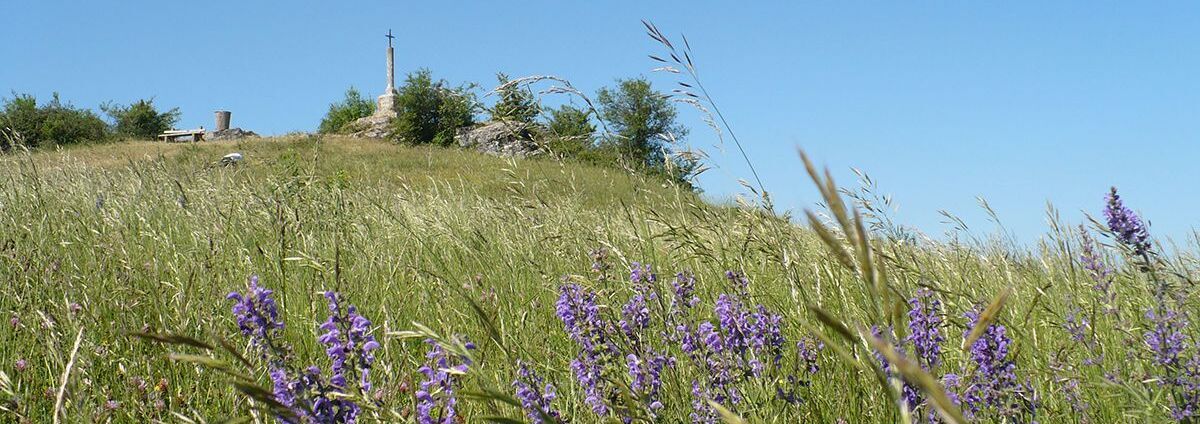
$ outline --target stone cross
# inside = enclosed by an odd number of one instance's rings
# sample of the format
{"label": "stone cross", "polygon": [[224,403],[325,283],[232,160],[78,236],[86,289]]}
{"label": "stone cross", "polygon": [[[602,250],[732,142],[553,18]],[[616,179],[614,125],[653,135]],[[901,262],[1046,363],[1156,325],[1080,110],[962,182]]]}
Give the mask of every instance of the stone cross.
{"label": "stone cross", "polygon": [[386,36],[388,38],[387,61],[387,75],[388,81],[385,95],[393,93],[395,91],[394,80],[394,58],[392,40],[395,38],[390,29]]}
{"label": "stone cross", "polygon": [[394,107],[396,92],[394,74],[394,51],[392,42],[395,37],[390,29],[385,36],[388,40],[387,55],[387,86],[384,93],[377,98],[377,106],[375,112],[371,118],[385,123],[387,119],[394,118],[397,114]]}

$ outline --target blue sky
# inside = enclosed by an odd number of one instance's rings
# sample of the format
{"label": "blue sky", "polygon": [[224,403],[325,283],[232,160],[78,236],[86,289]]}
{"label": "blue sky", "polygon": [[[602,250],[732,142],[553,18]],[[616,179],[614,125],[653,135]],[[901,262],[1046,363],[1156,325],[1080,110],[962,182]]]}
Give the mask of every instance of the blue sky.
{"label": "blue sky", "polygon": [[[1155,236],[1189,239],[1200,204],[1196,165],[1200,151],[1200,4],[1181,2],[1132,3],[1122,2],[819,2],[415,2],[268,2],[33,1],[6,3],[0,39],[0,90],[47,96],[55,90],[77,106],[94,107],[107,100],[124,103],[153,95],[160,106],[181,107],[184,126],[212,126],[212,110],[231,109],[234,125],[268,134],[314,129],[330,103],[352,84],[373,97],[384,89],[383,35],[390,27],[396,35],[398,74],[424,67],[452,82],[472,81],[491,88],[497,70],[513,75],[549,74],[564,77],[589,94],[621,77],[646,75],[666,90],[670,76],[649,73],[657,46],[644,35],[639,19],[651,19],[667,34],[687,33],[704,79],[782,208],[804,208],[817,200],[794,152],[798,145],[832,169],[843,185],[854,184],[851,166],[869,173],[900,207],[896,219],[936,236],[951,228],[936,211],[944,209],[960,216],[979,234],[995,229],[974,199],[985,197],[1018,240],[1032,242],[1045,231],[1045,202],[1053,202],[1070,222],[1081,222],[1083,210],[1098,215],[1108,186],[1118,185],[1130,205],[1150,219]],[[731,144],[717,150],[714,137],[691,112],[681,115],[693,130],[689,142],[710,152],[716,167],[700,180],[708,195],[724,199],[742,191],[736,179],[751,177]]]}

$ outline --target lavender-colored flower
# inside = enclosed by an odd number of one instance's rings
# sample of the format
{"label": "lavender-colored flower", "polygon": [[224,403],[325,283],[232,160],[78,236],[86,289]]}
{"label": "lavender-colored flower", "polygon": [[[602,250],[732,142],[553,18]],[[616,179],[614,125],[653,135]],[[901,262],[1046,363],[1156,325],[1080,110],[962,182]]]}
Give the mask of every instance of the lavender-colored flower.
{"label": "lavender-colored flower", "polygon": [[28,368],[28,364],[26,360],[24,359],[19,359],[15,361],[14,367],[17,372],[23,372]]}
{"label": "lavender-colored flower", "polygon": [[589,256],[592,260],[592,271],[598,274],[598,279],[605,282],[608,278],[608,272],[611,267],[608,262],[608,254],[606,249],[600,248],[601,249],[596,249],[589,252]]}
{"label": "lavender-colored flower", "polygon": [[[283,327],[271,291],[258,286],[258,278],[250,278],[247,294],[231,293],[228,298],[236,301],[232,309],[242,334],[250,337],[252,344],[266,361],[275,399],[290,410],[292,414],[302,422],[327,423],[354,423],[360,412],[360,406],[344,395],[349,394],[345,376],[348,372],[359,371],[361,394],[365,395],[370,389],[368,373],[374,359],[371,352],[380,346],[369,333],[370,322],[358,314],[354,305],[342,310],[336,293],[325,293],[330,302],[330,318],[320,327],[323,332],[318,340],[327,346],[327,352],[333,363],[333,378],[326,382],[319,368],[311,366],[299,371],[289,364],[284,348],[275,341]],[[280,421],[292,422],[291,417],[279,416]]]}
{"label": "lavender-colored flower", "polygon": [[734,293],[739,297],[744,299],[749,297],[749,280],[743,273],[730,270],[725,273],[726,278],[734,289]]}
{"label": "lavender-colored flower", "polygon": [[[712,417],[705,403],[710,400],[732,408],[742,401],[740,386],[744,381],[769,376],[763,383],[775,385],[779,397],[787,402],[799,402],[798,388],[807,384],[807,380],[795,376],[781,375],[777,371],[787,342],[781,331],[782,317],[771,312],[761,304],[751,308],[746,305],[748,298],[748,280],[739,273],[727,272],[726,276],[736,293],[719,295],[714,308],[716,324],[705,321],[698,324],[693,332],[686,332],[681,341],[681,347],[691,360],[707,372],[704,379],[696,382],[698,388],[693,390],[694,420],[702,423]],[[684,330],[694,327],[683,325]]]}
{"label": "lavender-colored flower", "polygon": [[518,378],[513,382],[516,398],[521,402],[523,409],[527,411],[527,416],[533,424],[543,424],[545,417],[558,422],[561,418],[560,412],[554,409],[551,404],[556,397],[556,392],[554,386],[548,383],[543,384],[543,379],[532,370],[523,361],[517,360]]}
{"label": "lavender-colored flower", "polygon": [[1160,382],[1172,395],[1173,403],[1171,409],[1172,418],[1180,422],[1191,422],[1200,417],[1200,352],[1193,352],[1190,358],[1185,358],[1185,352],[1191,347],[1186,333],[1189,323],[1186,317],[1182,313],[1171,308],[1167,303],[1166,299],[1160,296],[1156,307],[1147,311],[1146,317],[1153,326],[1144,335],[1144,341],[1151,351],[1154,363],[1161,367]]}
{"label": "lavender-colored flower", "polygon": [[106,401],[104,405],[104,409],[108,411],[113,411],[117,410],[120,406],[120,403],[116,400],[110,399]]}
{"label": "lavender-colored flower", "polygon": [[1200,417],[1200,353],[1195,353],[1192,357],[1179,372],[1173,383],[1176,394],[1175,401],[1172,407],[1172,418],[1180,422],[1191,422]]}
{"label": "lavender-colored flower", "polygon": [[1118,241],[1132,249],[1136,255],[1142,255],[1150,250],[1149,235],[1140,217],[1124,205],[1117,192],[1117,188],[1113,186],[1106,199],[1106,207],[1104,211],[1109,229],[1113,232]]}
{"label": "lavender-colored flower", "polygon": [[650,320],[650,310],[646,300],[646,295],[639,293],[635,293],[629,300],[622,309],[622,319],[617,323],[624,334],[631,340],[636,341],[640,340],[640,331],[649,326]]}
{"label": "lavender-colored flower", "polygon": [[355,306],[350,305],[343,311],[337,294],[331,291],[325,293],[329,307],[329,317],[319,328],[323,333],[318,340],[327,347],[326,352],[332,363],[333,375],[330,380],[331,384],[342,389],[347,387],[347,373],[357,369],[359,386],[364,394],[370,393],[369,373],[374,361],[373,351],[381,346],[370,333],[371,322],[359,314]]}
{"label": "lavender-colored flower", "polygon": [[1152,352],[1155,363],[1163,367],[1174,368],[1181,366],[1183,361],[1183,352],[1188,348],[1188,342],[1184,332],[1188,324],[1186,319],[1179,313],[1162,305],[1158,310],[1153,309],[1146,311],[1146,318],[1153,324],[1153,328],[1145,333],[1144,338],[1146,344]]}
{"label": "lavender-colored flower", "polygon": [[693,412],[689,415],[693,423],[697,423],[714,424],[720,422],[720,418],[714,409],[709,405],[708,401],[713,399],[709,392],[702,387],[698,381],[693,381],[692,386],[692,402]]}
{"label": "lavender-colored flower", "polygon": [[721,332],[724,336],[725,348],[740,354],[749,348],[749,339],[751,328],[751,320],[749,314],[738,299],[728,294],[721,294],[716,303],[715,310]]}
{"label": "lavender-colored flower", "polygon": [[695,278],[690,274],[681,272],[676,274],[675,279],[672,284],[673,292],[674,296],[672,304],[678,311],[682,313],[692,308],[698,304],[700,300],[695,294]]}
{"label": "lavender-colored flower", "polygon": [[662,386],[662,372],[664,368],[674,365],[674,358],[649,350],[645,353],[646,359],[631,353],[626,356],[627,369],[631,379],[631,389],[647,399],[652,412],[663,407],[659,399],[659,391]]}
{"label": "lavender-colored flower", "polygon": [[[957,374],[951,373],[947,373],[941,377],[941,383],[946,392],[947,397],[955,405],[961,407],[962,401],[959,392],[961,384],[961,379]],[[927,414],[926,420],[930,423],[941,423],[941,419],[936,410],[930,409]]]}
{"label": "lavender-colored flower", "polygon": [[610,394],[606,383],[603,378],[604,365],[597,357],[581,352],[576,359],[571,362],[570,366],[577,379],[584,390],[585,402],[596,415],[603,416],[608,415],[609,409],[607,402]]}
{"label": "lavender-colored flower", "polygon": [[1095,240],[1091,237],[1083,225],[1079,225],[1081,244],[1081,251],[1080,260],[1089,277],[1093,282],[1093,287],[1105,305],[1104,311],[1108,314],[1116,313],[1115,302],[1115,293],[1112,289],[1113,278],[1111,269],[1106,265],[1098,252]]}
{"label": "lavender-colored flower", "polygon": [[417,401],[417,422],[421,424],[454,424],[456,419],[455,374],[462,374],[466,372],[471,364],[468,358],[452,354],[446,350],[435,340],[429,339],[425,342],[431,345],[431,349],[426,356],[428,362],[418,370],[425,376],[425,380],[421,382],[415,394]]}
{"label": "lavender-colored flower", "polygon": [[245,335],[250,336],[253,343],[265,347],[285,326],[279,318],[278,310],[272,295],[273,291],[258,286],[258,276],[251,276],[249,281],[246,295],[236,292],[228,293],[227,298],[235,301],[232,310],[240,330]]}
{"label": "lavender-colored flower", "polygon": [[1064,322],[1064,327],[1070,336],[1072,340],[1078,343],[1086,343],[1086,330],[1090,323],[1086,317],[1082,315],[1081,311],[1077,308],[1070,310],[1066,316]]}
{"label": "lavender-colored flower", "polygon": [[912,345],[916,361],[927,371],[932,371],[940,364],[941,346],[945,339],[941,332],[942,319],[941,315],[942,311],[941,302],[933,296],[932,290],[927,289],[919,289],[915,297],[908,300],[910,308],[908,313],[909,321],[908,326],[909,334],[906,338],[906,342]]}
{"label": "lavender-colored flower", "polygon": [[609,324],[600,316],[595,294],[575,284],[566,284],[560,288],[560,296],[556,304],[556,312],[564,324],[564,330],[582,349],[570,365],[585,394],[585,401],[597,415],[603,416],[609,413],[608,403],[612,390],[603,375],[605,369],[616,355],[616,350],[610,340],[612,332]]}
{"label": "lavender-colored flower", "polygon": [[645,284],[651,284],[657,281],[657,275],[652,272],[652,267],[648,264],[641,264],[637,262],[633,262],[631,265],[630,282],[633,283],[634,287]]}
{"label": "lavender-colored flower", "polygon": [[294,408],[296,405],[296,397],[295,393],[303,392],[299,386],[299,382],[291,378],[284,368],[273,368],[268,372],[273,384],[273,394],[276,401],[289,408]]}
{"label": "lavender-colored flower", "polygon": [[[872,325],[870,328],[871,336],[880,341],[890,342],[892,338],[890,335],[894,333],[889,326],[886,337],[883,330],[879,325]],[[890,375],[891,369],[890,363],[882,353],[877,350],[872,349],[872,355],[881,368],[886,374]]]}
{"label": "lavender-colored flower", "polygon": [[[975,369],[963,396],[963,401],[969,414],[976,415],[990,408],[1005,416],[1015,416],[1023,411],[1017,407],[1015,395],[1021,388],[1018,384],[1015,364],[1009,356],[1009,348],[1011,341],[1006,333],[1006,327],[1000,324],[989,324],[982,334],[970,347],[970,357]],[[979,321],[979,312],[972,310],[963,315],[968,319],[967,329],[963,336],[965,339]]]}
{"label": "lavender-colored flower", "polygon": [[797,343],[797,355],[802,368],[810,375],[815,374],[820,371],[819,358],[820,353],[825,347],[824,343],[811,337],[803,337]]}
{"label": "lavender-colored flower", "polygon": [[556,305],[556,313],[564,324],[564,329],[573,340],[589,350],[595,350],[597,344],[602,342],[606,335],[607,326],[601,318],[596,300],[595,294],[575,284],[566,284],[561,287],[561,293]]}

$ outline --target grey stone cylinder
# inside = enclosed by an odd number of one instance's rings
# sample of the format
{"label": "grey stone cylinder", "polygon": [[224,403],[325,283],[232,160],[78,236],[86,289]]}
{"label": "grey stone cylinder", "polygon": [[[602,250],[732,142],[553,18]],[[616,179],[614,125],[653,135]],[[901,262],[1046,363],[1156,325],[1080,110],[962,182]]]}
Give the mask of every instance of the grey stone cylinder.
{"label": "grey stone cylinder", "polygon": [[215,111],[216,125],[215,131],[223,131],[229,129],[231,118],[231,111],[222,111],[218,110],[220,111]]}

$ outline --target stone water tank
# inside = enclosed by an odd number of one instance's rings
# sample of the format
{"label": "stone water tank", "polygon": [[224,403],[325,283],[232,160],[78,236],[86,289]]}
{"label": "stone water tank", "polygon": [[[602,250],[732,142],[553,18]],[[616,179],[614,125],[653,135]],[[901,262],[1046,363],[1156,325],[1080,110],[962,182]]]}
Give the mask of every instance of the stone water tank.
{"label": "stone water tank", "polygon": [[219,110],[215,112],[216,126],[215,131],[223,131],[229,129],[230,125],[231,117],[231,111],[226,111]]}

